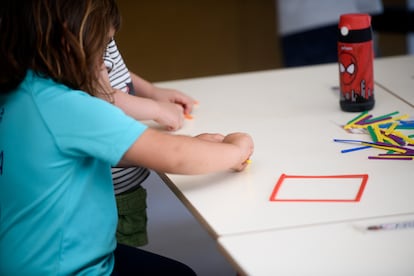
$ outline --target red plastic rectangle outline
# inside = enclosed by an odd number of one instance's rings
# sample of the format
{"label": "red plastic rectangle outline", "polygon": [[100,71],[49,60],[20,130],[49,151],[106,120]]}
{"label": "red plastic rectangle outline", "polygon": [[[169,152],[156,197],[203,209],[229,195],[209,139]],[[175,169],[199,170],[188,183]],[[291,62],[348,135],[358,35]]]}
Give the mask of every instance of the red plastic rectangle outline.
{"label": "red plastic rectangle outline", "polygon": [[[282,174],[279,179],[274,188],[270,197],[270,201],[287,202],[359,202],[361,198],[365,188],[368,178],[368,174],[362,174],[340,175],[318,176],[310,176],[290,175]],[[278,199],[277,194],[284,181],[287,178],[310,178],[314,179],[315,178],[319,178],[323,179],[330,178],[334,179],[341,178],[339,179],[348,178],[361,178],[361,183],[357,193],[356,192],[355,198],[351,199],[328,199],[330,198],[322,199],[302,199],[298,198],[286,199]]]}

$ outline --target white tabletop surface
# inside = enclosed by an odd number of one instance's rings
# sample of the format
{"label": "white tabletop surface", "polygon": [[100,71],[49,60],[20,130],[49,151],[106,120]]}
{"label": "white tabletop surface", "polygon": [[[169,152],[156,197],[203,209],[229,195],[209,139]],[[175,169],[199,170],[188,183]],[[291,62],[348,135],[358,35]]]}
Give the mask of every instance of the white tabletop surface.
{"label": "white tabletop surface", "polygon": [[374,75],[375,79],[378,84],[383,86],[390,91],[405,101],[409,102],[414,108],[414,55],[409,56],[398,56],[383,58],[375,60],[374,65]]}
{"label": "white tabletop surface", "polygon": [[220,237],[218,241],[223,251],[243,275],[266,276],[270,275],[287,276],[306,276],[310,275],[327,276],[388,276],[392,275],[405,276],[412,276],[414,272],[414,228],[410,228],[398,230],[388,230],[366,231],[367,226],[391,222],[414,221],[414,214],[404,216],[339,223],[292,228],[271,231]]}
{"label": "white tabletop surface", "polygon": [[[380,151],[372,149],[345,154],[341,154],[340,150],[351,146],[333,142],[333,138],[350,139],[368,139],[366,135],[348,134],[340,126],[356,116],[356,113],[342,112],[339,107],[338,91],[332,88],[338,85],[338,69],[336,64],[326,65],[202,78],[158,83],[158,85],[178,89],[192,96],[200,102],[193,112],[194,120],[187,120],[184,127],[177,133],[192,135],[207,132],[229,133],[235,131],[242,131],[251,134],[255,142],[255,152],[251,159],[253,163],[244,171],[239,173],[227,172],[203,176],[191,176],[167,175],[171,181],[170,186],[177,195],[215,237],[259,231],[336,222],[390,215],[396,215],[414,212],[413,161],[391,161],[367,160],[368,155],[375,155]],[[368,174],[369,178],[360,202],[321,202],[271,202],[269,198],[281,174],[296,175]],[[376,104],[371,113],[376,116],[396,111],[414,115],[414,109],[379,87],[375,87]]]}

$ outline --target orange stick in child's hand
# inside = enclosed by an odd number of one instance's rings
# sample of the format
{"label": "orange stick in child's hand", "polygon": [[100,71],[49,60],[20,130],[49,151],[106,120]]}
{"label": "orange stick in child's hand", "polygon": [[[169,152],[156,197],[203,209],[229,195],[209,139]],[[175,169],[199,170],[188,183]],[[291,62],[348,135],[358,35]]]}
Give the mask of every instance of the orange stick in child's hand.
{"label": "orange stick in child's hand", "polygon": [[185,118],[190,120],[194,118],[193,117],[191,114],[187,113],[185,113],[184,116]]}

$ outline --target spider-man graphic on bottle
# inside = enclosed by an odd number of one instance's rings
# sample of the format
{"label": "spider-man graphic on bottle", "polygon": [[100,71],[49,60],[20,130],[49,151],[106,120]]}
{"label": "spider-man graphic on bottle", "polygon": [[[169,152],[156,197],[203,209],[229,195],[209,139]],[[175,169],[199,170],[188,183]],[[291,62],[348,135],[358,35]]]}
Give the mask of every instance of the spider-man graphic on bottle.
{"label": "spider-man graphic on bottle", "polygon": [[371,24],[371,17],[367,14],[345,14],[340,16],[338,27],[338,55],[340,87],[340,103],[341,109],[345,111],[356,112],[369,110],[373,108],[375,103],[374,96],[373,63],[374,56],[373,51],[372,33]]}

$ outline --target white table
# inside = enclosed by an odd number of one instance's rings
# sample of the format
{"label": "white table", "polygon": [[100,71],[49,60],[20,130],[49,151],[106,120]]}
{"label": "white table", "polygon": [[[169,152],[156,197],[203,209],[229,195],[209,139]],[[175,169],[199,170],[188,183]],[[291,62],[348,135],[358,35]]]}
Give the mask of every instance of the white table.
{"label": "white table", "polygon": [[[327,263],[339,257],[352,257],[356,250],[379,257],[378,262],[390,255],[369,247],[378,243],[377,248],[381,250],[394,242],[401,247],[402,253],[412,256],[412,245],[413,231],[401,232],[402,240],[395,241],[392,236],[389,241],[382,243],[379,238],[361,242],[353,247],[351,253],[346,249],[349,242],[358,238],[359,233],[348,230],[349,223],[356,221],[371,221],[377,218],[394,217],[414,213],[413,161],[395,161],[367,160],[368,155],[375,155],[381,151],[372,149],[344,154],[339,151],[350,146],[333,142],[333,138],[350,139],[369,139],[364,135],[346,133],[340,126],[359,114],[340,111],[338,91],[333,88],[338,85],[338,69],[336,64],[316,66],[281,70],[274,70],[158,83],[158,85],[178,89],[194,97],[200,103],[193,113],[194,120],[188,121],[178,133],[192,135],[207,132],[229,133],[235,131],[249,132],[256,143],[251,165],[241,173],[226,172],[203,176],[168,175],[163,178],[169,186],[219,243],[241,273],[252,275],[269,275],[265,272],[287,272],[283,274],[270,273],[270,275],[295,275],[289,264],[300,266],[313,254],[315,265],[321,263],[330,253],[328,249],[337,247],[325,236],[330,235],[341,242]],[[359,202],[271,202],[269,198],[281,174],[308,176],[319,176],[361,174],[369,174],[365,189]],[[396,111],[414,116],[414,108],[397,97],[385,87],[387,81],[377,77],[375,90],[376,106],[370,113],[377,116]],[[413,262],[402,258],[379,266],[404,264],[404,269]],[[357,275],[347,265],[342,275]],[[358,259],[352,259],[340,265],[354,264],[359,266]],[[317,270],[314,265],[315,272],[333,272],[331,268]],[[289,263],[282,265],[277,262],[278,258]],[[370,260],[365,263],[368,269],[374,261]],[[270,247],[277,249],[279,253],[270,252]],[[319,274],[300,273],[296,275],[323,275]],[[323,252],[318,251],[317,244],[321,245]],[[307,240],[312,237],[314,242]]]}
{"label": "white table", "polygon": [[[349,146],[332,142],[334,138],[348,138],[353,139],[361,137],[346,133],[339,125],[345,123],[358,114],[340,111],[338,93],[331,88],[338,84],[338,67],[332,64],[328,65],[240,74],[167,82],[159,85],[176,88],[191,95],[201,103],[193,112],[194,119],[190,121],[178,133],[193,135],[204,132],[214,132],[227,133],[234,131],[244,131],[251,134],[255,142],[255,150],[250,167],[246,171],[239,173],[228,172],[204,176],[191,176],[167,175],[172,183],[171,187],[192,212],[201,220],[214,236],[281,228],[405,213],[414,211],[414,203],[411,197],[414,192],[412,162],[367,160],[369,154],[376,155],[376,149],[345,154],[341,154],[340,150]],[[369,174],[369,179],[360,203],[280,203],[270,202],[269,198],[278,178],[283,173],[293,175]],[[377,116],[398,110],[402,113],[414,114],[414,109],[380,88],[376,87],[376,106],[371,112]]]}
{"label": "white table", "polygon": [[221,237],[218,241],[220,246],[224,253],[240,272],[245,275],[266,276],[270,275],[287,276],[305,276],[309,275],[328,276],[388,276],[392,275],[405,276],[413,276],[414,268],[413,258],[414,254],[414,229],[370,231],[365,230],[365,227],[386,222],[395,222],[409,220],[414,220],[414,214],[404,216],[358,221],[284,229],[276,231],[269,231]]}
{"label": "white table", "polygon": [[399,56],[383,58],[379,59],[374,62],[374,76],[377,82],[377,83],[414,107],[414,55],[409,56]]}

